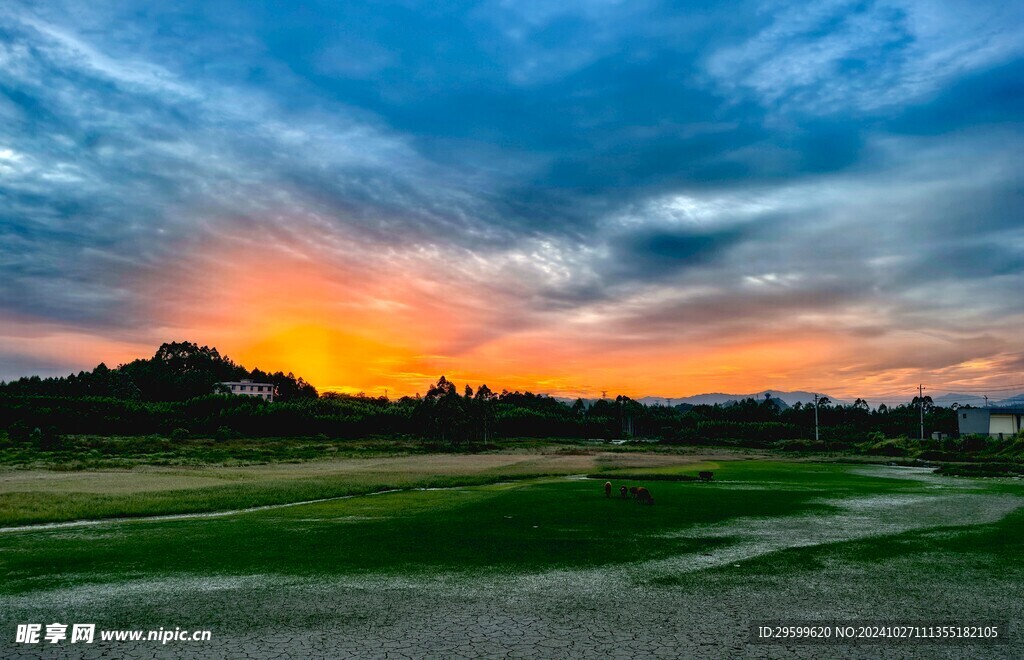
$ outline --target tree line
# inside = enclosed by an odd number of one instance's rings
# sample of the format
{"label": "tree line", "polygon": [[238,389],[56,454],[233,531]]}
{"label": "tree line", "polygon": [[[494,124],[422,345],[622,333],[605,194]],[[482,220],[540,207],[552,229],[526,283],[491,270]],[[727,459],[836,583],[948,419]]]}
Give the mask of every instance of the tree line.
{"label": "tree line", "polygon": [[55,378],[25,377],[9,383],[0,382],[0,395],[16,395],[66,397],[103,397],[121,400],[147,402],[180,402],[217,392],[220,383],[248,379],[274,385],[277,391],[276,398],[281,401],[316,398],[318,393],[315,387],[291,373],[276,372],[271,373],[256,369],[249,370],[220,354],[217,349],[188,342],[163,343],[152,358],[135,360],[111,370],[103,362],[91,371]]}
{"label": "tree line", "polygon": [[[187,342],[163,344],[152,358],[134,361],[113,369],[101,364],[94,370],[59,378],[25,378],[0,385],[0,426],[14,440],[34,438],[41,444],[53,444],[61,434],[148,435],[215,437],[314,437],[345,438],[409,436],[455,445],[518,437],[593,439],[642,438],[677,444],[721,444],[798,449],[842,449],[871,438],[917,437],[921,403],[924,407],[926,431],[957,435],[956,410],[934,406],[930,397],[898,406],[871,408],[861,399],[850,405],[836,405],[825,399],[818,404],[819,440],[815,441],[815,411],[812,405],[787,406],[768,396],[763,400],[748,399],[725,405],[646,406],[628,397],[570,402],[531,392],[493,392],[487,385],[459,387],[443,376],[422,395],[397,399],[332,393],[318,394],[314,387],[292,374],[248,370],[211,348]],[[276,401],[217,393],[220,382],[243,378],[272,383],[277,387]]]}

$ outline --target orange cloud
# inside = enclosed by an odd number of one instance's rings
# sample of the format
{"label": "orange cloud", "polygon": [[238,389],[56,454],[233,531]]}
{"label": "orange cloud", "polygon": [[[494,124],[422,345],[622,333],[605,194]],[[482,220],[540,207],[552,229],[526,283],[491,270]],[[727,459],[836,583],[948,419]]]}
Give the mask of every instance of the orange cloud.
{"label": "orange cloud", "polygon": [[[149,326],[133,336],[125,330],[105,335],[32,324],[29,319],[0,325],[4,347],[23,355],[89,368],[101,360],[111,364],[150,355],[160,342],[185,339],[214,346],[246,366],[295,372],[323,390],[399,395],[421,393],[442,373],[459,383],[544,392],[565,396],[598,396],[603,389],[612,394],[678,396],[712,391],[753,392],[762,389],[819,389],[841,397],[910,389],[929,372],[927,361],[937,355],[948,366],[930,370],[945,382],[960,377],[974,385],[1001,374],[992,365],[1009,364],[1004,357],[971,358],[973,348],[933,339],[852,336],[841,329],[743,326],[718,336],[682,334],[653,339],[642,332],[627,332],[630,321],[611,317],[612,304],[587,314],[531,309],[528,291],[500,266],[416,246],[373,250],[354,242],[319,245],[298,234],[268,236],[237,231],[182,251],[179,259],[126,283],[146,301],[135,311]],[[901,347],[918,346],[913,356]]]}
{"label": "orange cloud", "polygon": [[366,255],[353,251],[317,250],[313,258],[305,251],[283,249],[281,245],[244,244],[225,247],[212,244],[193,254],[169,291],[165,277],[154,282],[152,315],[165,319],[167,337],[190,337],[214,345],[248,366],[295,371],[326,391],[404,394],[422,392],[442,373],[459,382],[486,383],[498,388],[533,390],[569,396],[593,396],[602,390],[638,395],[654,393],[684,394],[713,389],[752,389],[789,383],[828,352],[828,341],[819,337],[761,337],[701,346],[672,343],[622,345],[598,324],[584,329],[554,312],[525,321],[516,300],[470,277],[443,256],[411,254]]}

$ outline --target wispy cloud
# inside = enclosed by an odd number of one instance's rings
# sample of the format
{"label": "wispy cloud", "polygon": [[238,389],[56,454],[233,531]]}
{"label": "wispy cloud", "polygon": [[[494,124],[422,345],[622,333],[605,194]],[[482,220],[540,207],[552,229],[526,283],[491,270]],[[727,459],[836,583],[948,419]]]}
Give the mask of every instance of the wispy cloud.
{"label": "wispy cloud", "polygon": [[748,40],[716,50],[707,57],[707,70],[720,86],[732,91],[750,90],[761,103],[775,110],[816,114],[880,111],[916,102],[937,92],[955,78],[1024,54],[1024,11],[1018,5],[1001,3],[983,4],[913,0],[905,2],[865,2],[834,0],[812,4],[767,5],[763,13],[771,15],[768,25]]}
{"label": "wispy cloud", "polygon": [[[21,375],[30,367],[82,369],[120,345],[124,354],[158,341],[186,336],[259,358],[260,349],[282,361],[308,359],[280,353],[288,337],[324,347],[360,346],[364,371],[338,360],[323,384],[367,389],[385,381],[399,388],[442,367],[475,378],[580,389],[602,383],[642,395],[661,382],[675,394],[744,377],[752,389],[822,377],[869,383],[912,369],[948,372],[975,358],[1006,364],[1023,351],[1014,300],[1024,271],[1022,175],[1019,166],[1024,14],[1013,4],[850,1],[817,4],[709,7],[699,14],[661,3],[486,3],[468,8],[332,5],[312,16],[297,7],[193,3],[174,7],[98,3],[8,4],[0,13],[0,286],[0,378]],[[261,266],[289,285],[260,283]],[[64,347],[95,337],[78,358]],[[261,328],[262,339],[234,331],[238,325]]]}

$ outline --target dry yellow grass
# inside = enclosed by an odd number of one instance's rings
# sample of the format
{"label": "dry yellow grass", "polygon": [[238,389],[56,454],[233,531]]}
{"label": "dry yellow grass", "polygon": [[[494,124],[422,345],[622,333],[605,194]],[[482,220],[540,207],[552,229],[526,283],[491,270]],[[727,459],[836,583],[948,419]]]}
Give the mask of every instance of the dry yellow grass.
{"label": "dry yellow grass", "polygon": [[507,475],[584,473],[602,468],[632,468],[659,467],[713,460],[711,455],[633,454],[604,452],[509,451],[483,454],[435,454],[408,456],[365,458],[343,458],[301,463],[284,463],[231,467],[217,466],[171,467],[143,466],[128,470],[105,470],[66,472],[45,470],[0,470],[0,494],[23,492],[122,494],[223,486],[235,483],[333,477],[354,481],[390,479],[404,482],[432,476],[468,476],[494,473]]}
{"label": "dry yellow grass", "polygon": [[245,466],[215,466],[175,467],[141,466],[128,470],[51,471],[42,469],[0,471],[0,526],[113,517],[218,511],[294,502],[398,488],[431,487],[490,482],[531,476],[583,474],[611,468],[637,469],[682,465],[721,458],[722,454],[620,453],[578,448],[503,451],[483,454],[435,454],[364,458],[340,458],[298,463],[279,463]]}

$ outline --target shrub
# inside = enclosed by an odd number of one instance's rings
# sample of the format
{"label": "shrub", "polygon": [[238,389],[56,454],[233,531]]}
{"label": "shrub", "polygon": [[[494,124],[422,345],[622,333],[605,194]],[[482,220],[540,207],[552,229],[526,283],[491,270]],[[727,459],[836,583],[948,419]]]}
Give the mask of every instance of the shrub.
{"label": "shrub", "polygon": [[782,440],[775,444],[776,448],[789,452],[801,452],[824,451],[828,448],[828,444],[824,442],[811,440]]}
{"label": "shrub", "polygon": [[63,438],[56,432],[55,428],[51,426],[44,429],[37,428],[33,429],[30,435],[30,443],[41,451],[47,452],[60,451],[63,447]]}
{"label": "shrub", "polygon": [[910,448],[908,439],[903,438],[892,439],[870,445],[866,451],[870,454],[894,457],[908,456]]}
{"label": "shrub", "polygon": [[960,476],[989,477],[1001,477],[1017,475],[1024,475],[1024,466],[1018,464],[1006,463],[981,463],[979,464],[946,464],[939,467],[936,473],[941,474]]}
{"label": "shrub", "polygon": [[239,437],[238,434],[229,427],[225,426],[220,426],[214,434],[215,439],[219,441],[225,441]]}
{"label": "shrub", "polygon": [[18,421],[11,424],[8,431],[8,435],[11,442],[22,443],[29,442],[32,430],[25,422]]}
{"label": "shrub", "polygon": [[188,439],[190,436],[190,430],[183,428],[176,428],[171,432],[170,437],[171,439],[177,441],[182,441]]}
{"label": "shrub", "polygon": [[918,458],[925,461],[942,461],[946,462],[953,461],[960,461],[964,459],[959,453],[941,450],[927,450],[919,453],[917,457]]}
{"label": "shrub", "polygon": [[961,438],[961,450],[970,452],[975,451],[979,451],[985,449],[991,442],[990,438],[986,435],[966,435]]}

